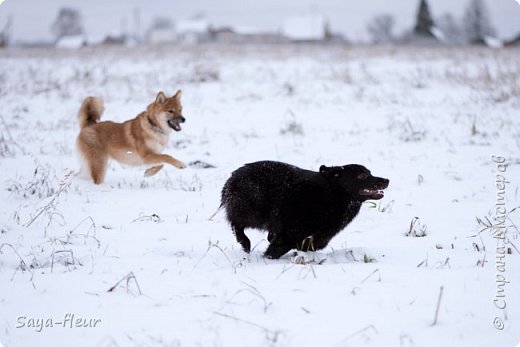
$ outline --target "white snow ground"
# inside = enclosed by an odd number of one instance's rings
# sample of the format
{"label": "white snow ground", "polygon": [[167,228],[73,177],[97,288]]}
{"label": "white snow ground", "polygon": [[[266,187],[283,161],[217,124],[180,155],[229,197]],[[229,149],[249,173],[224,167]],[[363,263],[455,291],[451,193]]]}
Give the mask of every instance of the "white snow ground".
{"label": "white snow ground", "polygon": [[[497,167],[490,155],[503,155],[509,165],[504,173],[507,211],[519,206],[520,142],[520,50],[414,48],[247,47],[210,47],[137,50],[117,48],[83,49],[78,51],[0,50],[0,228],[0,342],[7,346],[434,346],[516,346],[520,340],[520,271],[518,249],[519,210],[509,215],[504,272],[496,270],[497,239],[477,219],[493,221],[497,196]],[[245,163],[263,159],[280,160],[311,169],[326,165],[360,163],[392,181],[384,199],[378,204],[366,204],[358,217],[323,250],[314,254],[287,255],[277,261],[262,258],[266,234],[246,230],[255,248],[249,256],[242,252],[221,212],[208,221],[219,205],[219,190],[232,171]],[[105,101],[104,119],[123,121],[142,111],[160,89],[172,94],[182,87],[186,122],[182,132],[174,134],[166,152],[186,162],[200,160],[217,166],[213,170],[190,167],[182,171],[169,167],[153,178],[142,178],[143,170],[112,164],[105,183],[99,187],[71,175],[78,167],[73,144],[78,131],[76,112],[85,95],[101,95]],[[61,321],[68,312],[84,319],[102,319],[95,327],[34,327],[35,319]],[[498,284],[504,291],[507,306],[504,311],[493,304]],[[426,229],[426,237],[406,236],[414,217],[420,217],[414,233]],[[131,272],[135,277],[107,291]],[[435,326],[433,324],[441,286],[443,290]],[[496,282],[499,274],[510,283]]]}

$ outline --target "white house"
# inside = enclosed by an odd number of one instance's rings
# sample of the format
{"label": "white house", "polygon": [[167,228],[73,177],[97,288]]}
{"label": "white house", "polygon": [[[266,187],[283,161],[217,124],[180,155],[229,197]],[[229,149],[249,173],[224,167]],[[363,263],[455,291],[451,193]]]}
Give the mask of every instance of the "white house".
{"label": "white house", "polygon": [[155,19],[147,33],[147,38],[148,42],[152,44],[156,44],[171,43],[175,41],[176,37],[176,33],[173,24],[171,20],[165,17],[160,17]]}
{"label": "white house", "polygon": [[185,43],[192,44],[204,42],[208,41],[210,38],[210,24],[206,19],[202,18],[196,18],[194,19],[182,20],[177,23],[176,29],[179,41]]}
{"label": "white house", "polygon": [[320,41],[325,39],[327,35],[327,22],[323,16],[314,14],[310,15],[295,16],[287,18],[283,21],[281,31],[283,36],[293,41]]}
{"label": "white house", "polygon": [[55,43],[55,47],[57,48],[66,49],[77,49],[86,46],[88,42],[86,36],[85,36],[81,34],[77,35],[65,36],[61,38]]}
{"label": "white house", "polygon": [[176,38],[176,34],[174,30],[171,28],[154,28],[149,31],[148,36],[148,41],[152,44],[170,43],[174,42]]}

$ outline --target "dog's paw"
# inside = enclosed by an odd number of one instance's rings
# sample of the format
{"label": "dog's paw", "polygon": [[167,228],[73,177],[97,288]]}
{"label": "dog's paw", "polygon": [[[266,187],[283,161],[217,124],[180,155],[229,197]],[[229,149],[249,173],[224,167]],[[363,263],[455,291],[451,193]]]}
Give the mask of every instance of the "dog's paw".
{"label": "dog's paw", "polygon": [[188,166],[184,163],[182,162],[179,162],[178,166],[177,164],[177,168],[182,169],[184,169]]}
{"label": "dog's paw", "polygon": [[145,170],[144,177],[149,177],[154,175],[162,169],[164,165],[157,165],[159,166],[154,166],[149,168]]}

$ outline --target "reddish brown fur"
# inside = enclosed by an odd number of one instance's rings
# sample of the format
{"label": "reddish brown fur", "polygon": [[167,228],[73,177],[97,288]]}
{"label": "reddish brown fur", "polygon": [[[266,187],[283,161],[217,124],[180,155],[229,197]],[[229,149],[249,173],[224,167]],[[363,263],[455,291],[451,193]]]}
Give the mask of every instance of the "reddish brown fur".
{"label": "reddish brown fur", "polygon": [[144,172],[147,177],[153,175],[161,169],[164,163],[170,164],[180,169],[187,167],[184,163],[166,154],[161,153],[168,142],[172,130],[168,125],[167,121],[179,123],[184,122],[180,98],[181,94],[180,89],[176,94],[169,98],[159,91],[156,100],[149,105],[146,110],[133,119],[120,123],[108,121],[98,122],[103,111],[103,103],[100,98],[88,97],[84,100],[78,114],[78,118],[81,129],[77,139],[77,148],[94,183],[99,184],[103,182],[109,159],[114,159],[124,164],[136,166],[141,165],[155,165]]}

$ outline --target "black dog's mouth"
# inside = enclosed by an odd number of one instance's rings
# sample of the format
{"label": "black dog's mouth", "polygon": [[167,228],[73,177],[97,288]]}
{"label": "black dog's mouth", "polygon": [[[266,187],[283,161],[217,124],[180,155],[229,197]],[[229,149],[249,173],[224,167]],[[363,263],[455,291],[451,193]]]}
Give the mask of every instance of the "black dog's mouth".
{"label": "black dog's mouth", "polygon": [[182,123],[184,122],[184,118],[175,118],[167,121],[168,126],[177,132],[182,130],[181,129],[180,123]]}
{"label": "black dog's mouth", "polygon": [[359,193],[360,195],[365,196],[371,199],[380,199],[384,197],[384,191],[381,189],[363,189],[359,191]]}
{"label": "black dog's mouth", "polygon": [[374,177],[375,182],[373,183],[372,187],[368,188],[361,189],[359,192],[359,196],[360,195],[367,198],[368,199],[373,199],[377,200],[383,198],[384,196],[384,192],[383,190],[387,188],[389,184],[389,180],[384,178]]}

